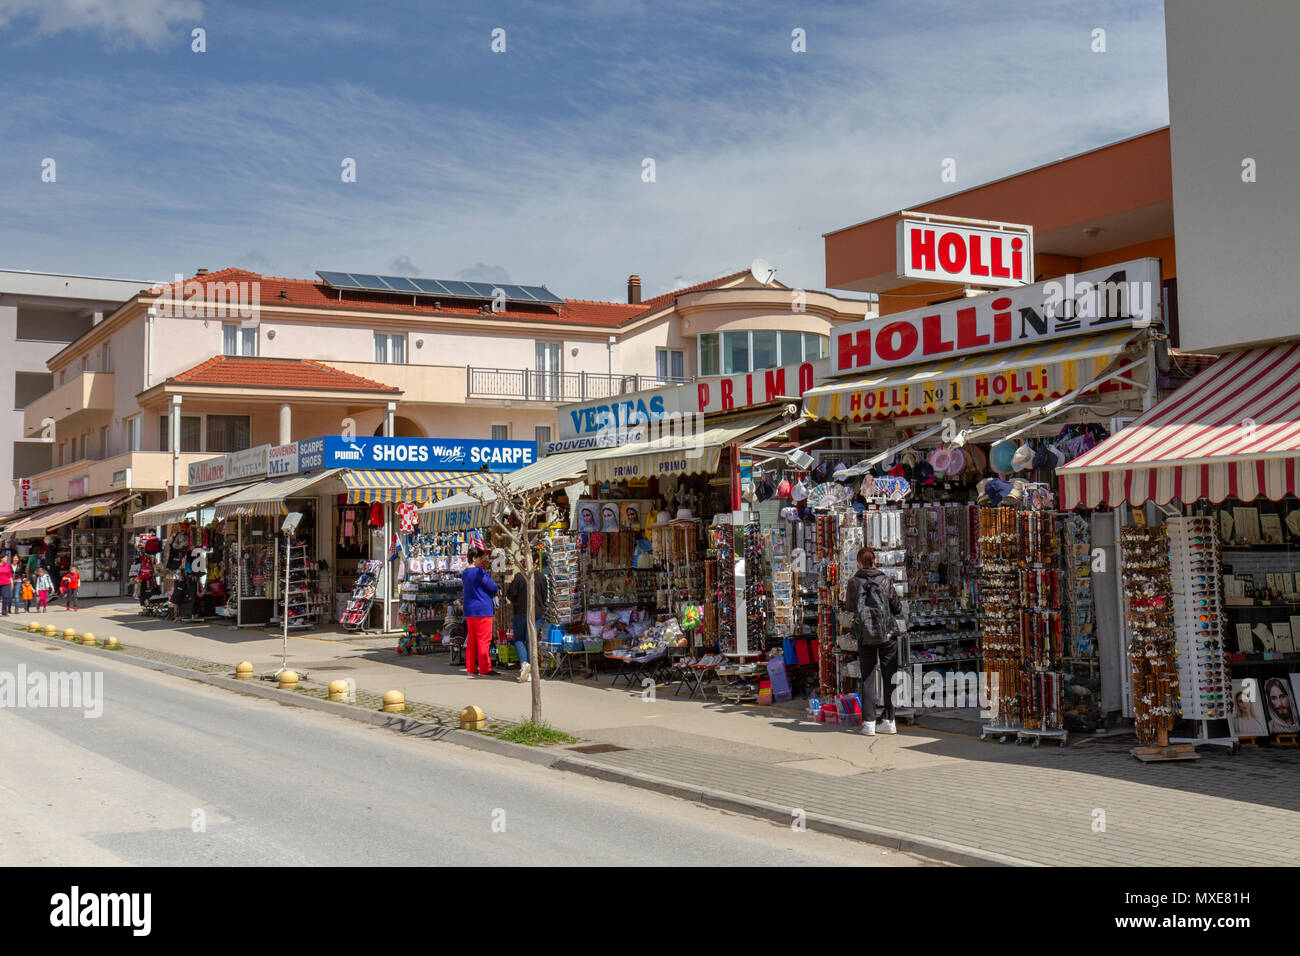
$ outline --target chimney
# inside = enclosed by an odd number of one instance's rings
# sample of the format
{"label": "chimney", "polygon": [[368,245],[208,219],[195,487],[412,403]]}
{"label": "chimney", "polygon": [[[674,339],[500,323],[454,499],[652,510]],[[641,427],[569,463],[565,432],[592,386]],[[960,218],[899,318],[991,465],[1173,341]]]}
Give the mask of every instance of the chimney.
{"label": "chimney", "polygon": [[206,268],[198,268],[195,273],[196,277],[202,276],[206,276],[209,270]]}
{"label": "chimney", "polygon": [[629,304],[641,304],[641,281],[639,275],[629,275],[627,289],[627,300]]}

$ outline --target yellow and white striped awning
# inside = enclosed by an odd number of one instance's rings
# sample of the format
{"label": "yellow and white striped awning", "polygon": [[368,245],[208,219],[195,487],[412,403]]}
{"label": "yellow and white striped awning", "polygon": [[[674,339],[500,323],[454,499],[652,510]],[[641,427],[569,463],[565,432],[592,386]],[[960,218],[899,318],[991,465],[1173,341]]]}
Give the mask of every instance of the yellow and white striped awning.
{"label": "yellow and white striped awning", "polygon": [[[1094,335],[1070,338],[915,365],[889,368],[810,389],[803,395],[805,416],[828,420],[866,420],[935,414],[991,405],[1043,401],[1064,396],[1099,376],[1144,330],[1130,327]],[[1133,388],[1127,382],[1112,388]]]}
{"label": "yellow and white striped awning", "polygon": [[487,481],[490,475],[479,472],[444,471],[347,470],[340,476],[348,490],[348,503],[399,502],[416,502],[420,503],[436,501],[450,493],[472,487]]}

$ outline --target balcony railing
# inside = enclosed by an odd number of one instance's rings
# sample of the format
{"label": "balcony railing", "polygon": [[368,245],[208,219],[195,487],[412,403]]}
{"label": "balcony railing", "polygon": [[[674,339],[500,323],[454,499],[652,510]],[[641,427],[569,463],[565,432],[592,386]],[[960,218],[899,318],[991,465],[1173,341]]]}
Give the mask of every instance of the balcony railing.
{"label": "balcony railing", "polygon": [[693,379],[637,374],[624,375],[581,372],[553,372],[538,370],[467,367],[467,399],[505,399],[564,404],[618,396],[671,384],[689,384]]}

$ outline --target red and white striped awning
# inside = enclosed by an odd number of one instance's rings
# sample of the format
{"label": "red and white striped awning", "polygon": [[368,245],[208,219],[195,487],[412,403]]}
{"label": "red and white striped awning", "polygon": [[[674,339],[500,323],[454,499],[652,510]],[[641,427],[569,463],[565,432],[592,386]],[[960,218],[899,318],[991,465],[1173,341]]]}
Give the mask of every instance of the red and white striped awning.
{"label": "red and white striped awning", "polygon": [[1262,496],[1275,501],[1296,492],[1300,458],[1300,345],[1284,345],[1231,352],[1116,434],[1059,470],[1062,503],[1066,509],[1178,501],[1190,503],[1202,498],[1218,504],[1228,498],[1249,501]]}

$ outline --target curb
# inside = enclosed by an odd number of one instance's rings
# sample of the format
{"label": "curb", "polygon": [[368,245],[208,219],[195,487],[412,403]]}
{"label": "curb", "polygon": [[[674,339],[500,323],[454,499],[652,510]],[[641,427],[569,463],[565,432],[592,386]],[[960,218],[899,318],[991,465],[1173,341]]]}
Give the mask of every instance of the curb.
{"label": "curb", "polygon": [[[198,672],[134,656],[128,650],[108,653],[125,663],[238,693],[323,712],[408,735],[423,737],[559,770],[666,794],[711,807],[784,824],[791,822],[791,808],[724,791],[690,785],[636,771],[617,769],[585,760],[566,750],[543,750],[444,725],[297,694],[262,685],[261,680],[249,681]],[[1037,866],[1042,865],[980,849],[818,814],[805,813],[805,824],[809,829],[957,865],[968,866]],[[72,647],[90,654],[97,649],[18,629],[15,636],[57,647]]]}
{"label": "curb", "polygon": [[[406,735],[423,737],[550,767],[563,758],[563,753],[539,749],[439,723],[359,708],[355,706],[280,690],[260,680],[243,680],[189,670],[172,665],[133,656],[128,650],[109,652],[114,660],[188,680],[286,705],[302,707],[365,723]],[[17,636],[56,647],[73,647],[90,654],[98,649],[30,632],[19,630]]]}
{"label": "curb", "polygon": [[[1034,867],[1044,865],[981,849],[819,814],[805,813],[804,822],[809,829],[961,866],[1001,866]],[[564,754],[554,765],[554,769],[578,773],[587,776],[658,792],[716,808],[786,824],[791,821],[791,808],[720,790],[685,784],[642,772],[613,768]]]}

